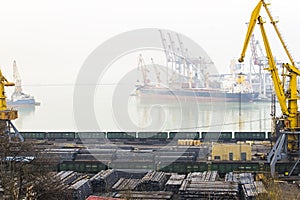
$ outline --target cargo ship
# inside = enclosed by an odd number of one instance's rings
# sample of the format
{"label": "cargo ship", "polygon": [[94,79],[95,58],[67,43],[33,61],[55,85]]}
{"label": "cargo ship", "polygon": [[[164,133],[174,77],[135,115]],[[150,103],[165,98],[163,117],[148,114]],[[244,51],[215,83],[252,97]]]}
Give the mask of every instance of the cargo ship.
{"label": "cargo ship", "polygon": [[36,102],[34,97],[29,95],[22,92],[20,93],[13,93],[13,94],[9,100],[7,102],[8,105],[38,105],[38,103]]}
{"label": "cargo ship", "polygon": [[[185,42],[189,44],[188,40],[181,35],[163,30],[159,30],[160,35],[167,62],[166,65],[157,65],[151,57],[151,64],[145,64],[142,54],[139,55],[138,60],[138,76],[136,86],[136,91],[135,95],[149,99],[161,100],[172,99],[194,100],[201,101],[210,101],[251,102],[258,98],[259,93],[253,91],[251,81],[247,79],[246,75],[242,73],[242,66],[232,61],[231,64],[231,73],[227,76],[219,75],[215,65],[205,51],[200,47],[195,51],[201,55],[199,56],[191,56],[191,52],[187,53],[187,49],[184,45]],[[177,41],[173,39],[177,37]]]}
{"label": "cargo ship", "polygon": [[222,101],[231,102],[251,102],[258,97],[259,93],[251,92],[231,92],[218,89],[208,88],[188,88],[174,89],[151,86],[141,86],[136,89],[137,96],[154,99],[171,99],[169,100],[176,99],[185,100],[208,101],[215,101],[224,102]]}
{"label": "cargo ship", "polygon": [[11,96],[11,97],[12,98],[7,100],[7,105],[10,106],[30,106],[39,105],[39,102],[36,102],[34,96],[28,95],[30,94],[25,94],[22,90],[21,80],[16,63],[16,61],[14,61],[13,64],[13,75],[15,86],[14,91]]}
{"label": "cargo ship", "polygon": [[[136,96],[143,97],[144,99],[163,100],[194,100],[198,101],[231,102],[251,102],[258,98],[260,92],[254,92],[245,75],[241,73],[236,73],[230,74],[230,76],[226,78],[218,76],[216,81],[211,77],[210,79],[208,73],[202,75],[202,79],[199,78],[196,72],[194,72],[189,76],[179,74],[175,72],[168,83],[162,83],[161,77],[162,67],[155,64],[152,58],[152,65],[150,66],[145,65],[141,54],[139,58],[138,68],[141,72],[142,77],[142,81],[137,80],[136,89]],[[153,68],[156,76],[156,81],[152,81],[149,75],[150,68]],[[220,79],[224,79],[221,82]]]}

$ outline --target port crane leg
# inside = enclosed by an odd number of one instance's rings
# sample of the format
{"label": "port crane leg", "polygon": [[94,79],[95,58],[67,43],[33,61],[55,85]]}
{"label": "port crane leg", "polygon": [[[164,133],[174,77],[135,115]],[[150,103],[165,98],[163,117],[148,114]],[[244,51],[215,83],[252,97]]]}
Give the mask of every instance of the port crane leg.
{"label": "port crane leg", "polygon": [[274,178],[275,172],[275,166],[278,160],[282,160],[281,159],[286,157],[287,150],[286,147],[286,134],[284,133],[279,136],[279,137],[276,141],[275,145],[272,148],[270,152],[267,157],[267,160],[270,164],[271,174]]}

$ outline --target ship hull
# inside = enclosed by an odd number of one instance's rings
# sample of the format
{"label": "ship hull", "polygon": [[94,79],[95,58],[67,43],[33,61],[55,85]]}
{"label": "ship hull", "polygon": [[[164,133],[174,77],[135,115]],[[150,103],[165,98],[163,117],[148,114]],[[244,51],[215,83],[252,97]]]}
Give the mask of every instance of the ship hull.
{"label": "ship hull", "polygon": [[7,104],[8,105],[36,105],[35,99],[20,99],[13,101],[9,101],[8,99]]}
{"label": "ship hull", "polygon": [[194,88],[188,89],[179,89],[157,88],[145,87],[141,87],[136,90],[138,91],[137,92],[138,96],[147,98],[152,99],[170,99],[168,100],[177,99],[191,100],[202,101],[216,101],[237,102],[241,101],[242,102],[251,102],[258,97],[258,93],[232,93],[218,90],[210,89],[198,89]]}

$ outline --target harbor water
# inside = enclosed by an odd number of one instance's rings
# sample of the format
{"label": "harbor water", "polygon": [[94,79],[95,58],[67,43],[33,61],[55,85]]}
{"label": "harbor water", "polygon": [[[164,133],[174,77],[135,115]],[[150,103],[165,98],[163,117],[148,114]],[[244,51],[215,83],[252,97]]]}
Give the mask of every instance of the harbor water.
{"label": "harbor water", "polygon": [[[114,86],[108,85],[104,85],[95,89],[93,101],[94,105],[89,105],[82,101],[80,108],[74,108],[74,85],[43,85],[25,86],[28,93],[35,96],[36,100],[41,103],[39,106],[28,106],[16,107],[19,111],[19,118],[13,122],[20,131],[121,131],[174,131],[178,130],[183,131],[270,131],[271,127],[271,102],[229,102],[193,101],[154,99],[145,99],[135,95],[133,90],[126,98],[119,98],[115,96]],[[86,125],[84,128],[78,127],[78,120],[83,120]],[[92,109],[93,115],[85,114],[85,109]],[[94,118],[97,123],[92,123]],[[85,89],[91,89],[89,85]],[[278,113],[280,113],[277,106]]]}

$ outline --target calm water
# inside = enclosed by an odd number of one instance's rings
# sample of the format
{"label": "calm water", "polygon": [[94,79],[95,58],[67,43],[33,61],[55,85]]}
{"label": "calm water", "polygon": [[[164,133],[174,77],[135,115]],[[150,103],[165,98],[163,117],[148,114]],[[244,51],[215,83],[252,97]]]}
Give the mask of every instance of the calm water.
{"label": "calm water", "polygon": [[[86,124],[85,129],[94,130],[180,130],[219,131],[269,131],[271,126],[270,114],[271,106],[269,102],[257,103],[242,103],[241,105],[237,102],[230,103],[222,102],[198,102],[192,101],[188,102],[172,101],[145,100],[135,96],[129,96],[129,94],[123,98],[118,98],[112,86],[103,86],[95,90],[94,99],[94,105],[88,105],[83,101],[80,108],[74,109],[73,104],[73,98],[74,86],[59,85],[57,86],[28,86],[25,90],[32,95],[34,95],[37,101],[41,102],[41,106],[23,107],[18,108],[19,112],[19,118],[13,122],[20,131],[71,131],[82,130],[82,127],[78,127],[78,123],[74,118],[75,115],[83,115],[78,118]],[[84,114],[85,109],[92,109],[94,115]],[[97,126],[92,122],[94,118],[97,122]],[[88,86],[84,89],[90,89]]]}

